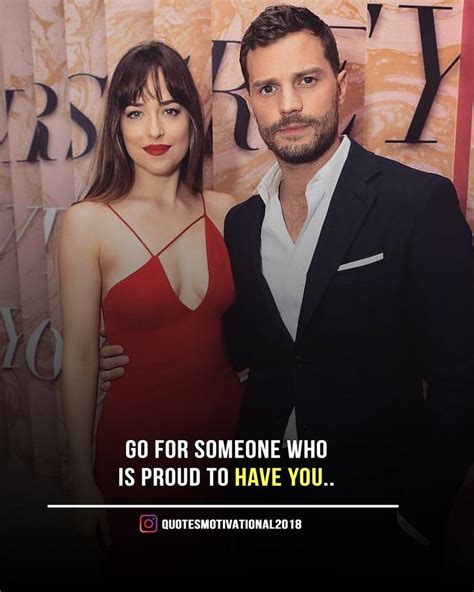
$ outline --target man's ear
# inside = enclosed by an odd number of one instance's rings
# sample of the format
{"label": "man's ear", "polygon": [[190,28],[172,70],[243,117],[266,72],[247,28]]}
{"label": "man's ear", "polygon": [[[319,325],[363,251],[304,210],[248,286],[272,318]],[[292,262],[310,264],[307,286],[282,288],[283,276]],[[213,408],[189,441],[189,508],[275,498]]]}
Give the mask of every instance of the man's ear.
{"label": "man's ear", "polygon": [[337,77],[339,92],[338,102],[340,107],[344,102],[347,90],[347,72],[346,70],[342,70],[338,75]]}
{"label": "man's ear", "polygon": [[242,96],[245,100],[248,108],[252,116],[255,118],[253,109],[250,95],[248,90],[245,90]]}

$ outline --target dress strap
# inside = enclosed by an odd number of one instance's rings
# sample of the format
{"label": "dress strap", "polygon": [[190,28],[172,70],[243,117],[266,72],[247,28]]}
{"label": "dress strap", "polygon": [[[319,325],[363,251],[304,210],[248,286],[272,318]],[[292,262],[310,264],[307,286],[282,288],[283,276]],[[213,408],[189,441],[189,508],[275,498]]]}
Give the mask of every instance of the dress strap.
{"label": "dress strap", "polygon": [[137,233],[123,217],[108,203],[106,205],[111,209],[122,222],[126,225],[142,244],[144,246],[151,256],[153,256],[152,252],[141,238]]}
{"label": "dress strap", "polygon": [[201,191],[201,196],[203,204],[203,214],[201,215],[187,226],[176,236],[159,251],[156,255],[157,258],[161,254],[179,238],[190,228],[200,220],[206,217],[206,207],[203,193]]}
{"label": "dress strap", "polygon": [[157,253],[157,257],[161,254],[179,238],[190,228],[200,220],[204,218],[206,214],[204,213],[201,215],[186,227],[175,237]]}

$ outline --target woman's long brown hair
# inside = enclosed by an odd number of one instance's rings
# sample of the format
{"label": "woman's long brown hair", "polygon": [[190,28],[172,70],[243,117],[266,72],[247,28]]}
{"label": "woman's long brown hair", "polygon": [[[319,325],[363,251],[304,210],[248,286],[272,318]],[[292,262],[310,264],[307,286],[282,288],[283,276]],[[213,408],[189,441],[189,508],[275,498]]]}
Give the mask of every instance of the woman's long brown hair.
{"label": "woman's long brown hair", "polygon": [[161,67],[169,92],[174,100],[187,110],[190,117],[190,142],[188,151],[180,166],[180,179],[195,193],[201,193],[203,188],[204,126],[200,98],[193,79],[185,61],[176,51],[158,40],[133,47],[121,58],[114,72],[108,91],[106,106],[98,144],[92,167],[92,178],[84,199],[97,201],[110,202],[127,194],[131,189],[135,179],[134,164],[126,150],[120,125],[121,117],[125,108],[145,96],[148,77],[151,76],[156,97],[161,100],[158,71]]}

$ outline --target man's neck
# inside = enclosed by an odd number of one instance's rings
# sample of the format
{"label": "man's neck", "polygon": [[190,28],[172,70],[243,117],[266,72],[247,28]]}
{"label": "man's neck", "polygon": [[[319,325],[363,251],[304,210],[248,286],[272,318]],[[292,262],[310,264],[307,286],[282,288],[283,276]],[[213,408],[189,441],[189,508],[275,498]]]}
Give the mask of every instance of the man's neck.
{"label": "man's neck", "polygon": [[339,147],[342,139],[339,135],[328,150],[318,159],[309,163],[295,165],[287,163],[278,159],[281,170],[280,201],[283,203],[286,199],[291,199],[296,195],[305,195],[307,184],[314,176],[333,156]]}

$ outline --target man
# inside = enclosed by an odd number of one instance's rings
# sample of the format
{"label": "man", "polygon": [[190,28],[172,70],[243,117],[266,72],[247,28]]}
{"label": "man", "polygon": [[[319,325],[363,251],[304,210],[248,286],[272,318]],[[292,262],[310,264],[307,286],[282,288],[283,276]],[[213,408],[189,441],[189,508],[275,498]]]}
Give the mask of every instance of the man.
{"label": "man", "polygon": [[[243,37],[240,60],[248,93],[246,99],[264,140],[278,161],[263,177],[257,194],[227,213],[224,236],[231,256],[238,302],[228,319],[229,348],[237,367],[250,369],[237,436],[248,439],[282,439],[327,440],[328,456],[320,463],[331,486],[309,489],[309,503],[400,504],[399,524],[422,544],[439,535],[456,491],[472,461],[474,373],[474,271],[470,230],[462,215],[453,185],[448,179],[416,170],[366,151],[354,142],[338,136],[338,110],[347,92],[346,72],[340,70],[337,48],[330,28],[306,8],[283,5],[266,8],[250,26]],[[360,518],[354,514],[338,515],[338,530],[332,541],[335,549],[343,536],[354,544],[362,540],[353,534],[366,528],[371,551],[377,546],[376,532],[391,532],[393,517],[372,512]],[[326,514],[317,527],[328,537],[333,519]],[[280,500],[295,500],[295,489],[284,488]],[[428,384],[424,398],[422,379]]]}

